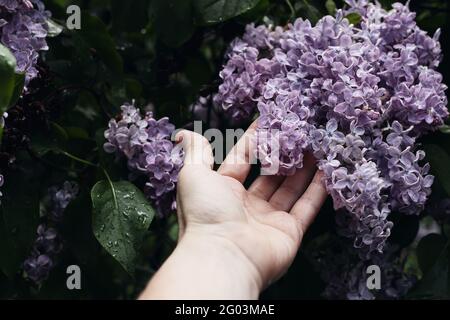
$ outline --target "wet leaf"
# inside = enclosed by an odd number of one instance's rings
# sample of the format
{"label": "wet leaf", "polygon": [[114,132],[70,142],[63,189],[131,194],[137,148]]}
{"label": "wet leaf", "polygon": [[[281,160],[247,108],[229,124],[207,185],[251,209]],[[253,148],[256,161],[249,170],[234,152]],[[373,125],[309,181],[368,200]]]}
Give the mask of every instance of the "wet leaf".
{"label": "wet leaf", "polygon": [[143,237],[155,215],[154,211],[141,191],[130,182],[123,181],[110,183],[106,181],[100,181],[95,185],[91,191],[91,197],[93,205],[93,231],[95,236],[100,243],[111,256],[120,263],[123,267],[130,275],[134,275],[135,262]]}

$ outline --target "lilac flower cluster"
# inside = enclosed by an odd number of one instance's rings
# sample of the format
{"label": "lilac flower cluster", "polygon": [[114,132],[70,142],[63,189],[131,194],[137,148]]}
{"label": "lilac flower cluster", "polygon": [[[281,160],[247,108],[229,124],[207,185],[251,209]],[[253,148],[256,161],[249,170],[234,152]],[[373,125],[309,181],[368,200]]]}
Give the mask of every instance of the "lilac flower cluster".
{"label": "lilac flower cluster", "polygon": [[63,212],[69,204],[78,194],[78,185],[73,182],[65,181],[62,187],[51,187],[48,191],[48,203],[45,209],[46,213],[46,221],[40,224],[37,229],[37,237],[35,241],[30,255],[23,264],[23,268],[26,277],[36,284],[40,284],[47,279],[51,271],[55,265],[55,260],[57,256],[61,251],[63,247],[60,234],[57,229],[57,225],[61,222]]}
{"label": "lilac flower cluster", "polygon": [[[336,246],[329,246],[327,252],[319,254],[322,257],[317,257],[318,265],[322,277],[326,284],[323,296],[329,299],[365,300],[384,299],[398,299],[404,297],[415,284],[417,280],[414,276],[405,274],[402,270],[402,261],[396,256],[396,252],[393,247],[386,248],[386,254],[375,254],[371,259],[366,261],[355,259],[356,258],[349,247],[340,245]],[[369,266],[375,266],[379,267],[381,274],[380,289],[376,289],[370,290],[367,285],[367,280],[370,275],[367,272]]]}
{"label": "lilac flower cluster", "polygon": [[36,284],[40,284],[47,279],[51,271],[55,265],[54,260],[62,248],[62,244],[61,239],[56,229],[51,227],[48,227],[46,223],[41,223],[37,230],[37,237],[33,246],[31,254],[24,262],[23,267],[26,277]]}
{"label": "lilac flower cluster", "polygon": [[75,183],[75,182],[65,181],[62,187],[55,186],[51,187],[48,191],[49,197],[49,205],[47,209],[47,214],[49,219],[54,222],[58,223],[62,221],[64,211],[77,194],[78,194],[79,190],[78,184]]}
{"label": "lilac flower cluster", "polygon": [[[233,41],[227,55],[228,60],[219,76],[224,80],[213,100],[233,117],[249,117],[258,110],[260,115],[257,130],[258,156],[263,167],[277,167],[279,175],[290,175],[303,166],[304,152],[312,152],[318,161],[318,166],[324,173],[326,186],[334,201],[340,233],[352,239],[362,258],[369,259],[372,253],[381,251],[393,225],[387,218],[390,212],[396,210],[408,214],[418,214],[424,207],[433,181],[428,164],[422,165],[425,153],[417,148],[417,138],[443,124],[448,114],[445,92],[447,88],[442,82],[442,75],[436,70],[441,58],[438,30],[432,38],[415,24],[415,13],[409,11],[408,6],[396,3],[390,11],[364,0],[348,0],[346,10],[338,10],[335,17],[325,16],[313,27],[309,21],[300,18],[284,28],[248,25],[244,37]],[[350,13],[361,14],[361,22],[353,26],[345,16]]]}
{"label": "lilac flower cluster", "polygon": [[16,58],[17,62],[17,72],[26,74],[25,84],[37,76],[38,71],[35,67],[39,56],[39,51],[48,50],[46,39],[48,32],[47,22],[51,14],[46,10],[41,0],[0,0],[0,40],[2,44],[9,48]]}
{"label": "lilac flower cluster", "polygon": [[126,104],[121,107],[122,112],[119,120],[111,119],[109,123],[109,127],[104,134],[107,141],[104,145],[104,150],[109,153],[115,153],[126,157],[128,166],[134,175],[142,175],[146,177],[145,192],[147,197],[153,201],[160,215],[174,211],[176,207],[175,191],[178,178],[178,174],[181,169],[183,162],[183,153],[181,148],[174,146],[171,140],[171,136],[176,127],[170,123],[168,118],[164,118],[156,120],[151,112],[147,112],[144,116],[141,115],[140,110],[132,104]]}

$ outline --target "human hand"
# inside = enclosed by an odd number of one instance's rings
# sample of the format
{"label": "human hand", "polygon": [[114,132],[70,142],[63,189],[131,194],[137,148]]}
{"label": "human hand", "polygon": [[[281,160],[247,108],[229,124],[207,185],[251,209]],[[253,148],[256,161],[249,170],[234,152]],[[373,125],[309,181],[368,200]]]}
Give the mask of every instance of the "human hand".
{"label": "human hand", "polygon": [[[291,264],[299,248],[303,235],[318,212],[327,195],[326,191],[321,181],[322,173],[316,172],[314,160],[311,156],[306,156],[303,168],[291,177],[271,176],[259,176],[247,190],[243,185],[250,170],[250,157],[254,153],[253,136],[255,132],[252,126],[238,142],[217,171],[212,170],[213,158],[210,144],[203,136],[189,131],[180,131],[177,136],[186,153],[184,166],[180,173],[177,194],[178,217],[180,229],[179,244],[174,254],[175,258],[171,257],[163,268],[184,268],[186,263],[195,270],[196,260],[202,277],[206,280],[208,276],[208,266],[211,265],[215,276],[214,284],[224,289],[217,296],[210,290],[203,290],[198,282],[195,288],[189,289],[194,297],[257,298],[260,291],[283,274]],[[174,291],[182,289],[177,284]],[[215,277],[223,277],[222,282]],[[238,281],[233,285],[233,278]],[[210,262],[215,259],[220,262]],[[223,286],[225,280],[227,288]]]}

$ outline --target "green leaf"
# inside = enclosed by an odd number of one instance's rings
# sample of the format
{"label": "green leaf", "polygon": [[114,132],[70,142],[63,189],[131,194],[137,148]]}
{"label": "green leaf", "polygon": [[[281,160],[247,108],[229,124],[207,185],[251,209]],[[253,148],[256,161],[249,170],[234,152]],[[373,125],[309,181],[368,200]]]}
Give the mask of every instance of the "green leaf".
{"label": "green leaf", "polygon": [[[433,249],[433,253],[436,257],[436,259],[433,263],[427,262],[428,267],[428,271],[410,294],[410,298],[425,298],[448,299],[450,296],[450,270],[449,266],[450,258],[450,249],[448,241],[438,253],[434,247]],[[423,245],[422,254],[427,250],[431,250],[433,244],[427,243],[427,246]],[[438,246],[442,246],[441,241]],[[426,241],[430,243],[430,240]]]}
{"label": "green leaf", "polygon": [[91,48],[95,50],[106,65],[114,72],[119,74],[123,72],[123,62],[122,58],[118,52],[114,40],[109,33],[104,23],[100,19],[85,12],[84,11],[82,20],[83,24],[82,28],[78,31]]}
{"label": "green leaf", "polygon": [[69,136],[65,129],[61,126],[58,124],[54,122],[51,122],[51,126],[53,130],[55,136],[57,140],[58,141],[62,143],[66,142],[69,138]]}
{"label": "green leaf", "polygon": [[52,19],[48,19],[47,21],[48,31],[48,36],[51,37],[55,37],[59,35],[63,30],[64,28],[53,20]]}
{"label": "green leaf", "polygon": [[129,274],[134,275],[135,261],[144,236],[151,222],[155,215],[154,211],[141,191],[131,183],[123,181],[117,182],[100,181],[95,185],[91,191],[91,197],[93,205],[93,232],[97,239],[110,255],[118,261]]}
{"label": "green leaf", "polygon": [[442,133],[449,134],[450,134],[450,126],[448,125],[441,125],[443,126],[439,127],[439,129]]}
{"label": "green leaf", "polygon": [[150,0],[133,0],[133,5],[126,1],[120,0],[111,0],[112,26],[113,31],[117,33],[134,32],[138,32],[146,26],[148,22],[147,10]]}
{"label": "green leaf", "polygon": [[322,16],[323,15],[318,9],[315,5],[310,4],[310,0],[301,0],[303,1],[296,2],[294,6],[295,12],[306,18],[311,21],[311,23],[315,24]]}
{"label": "green leaf", "polygon": [[446,239],[442,235],[436,234],[430,234],[421,239],[419,243],[417,248],[418,262],[421,270],[423,274],[427,273],[431,269],[433,265],[437,260],[440,254],[446,245]]}
{"label": "green leaf", "polygon": [[270,0],[259,0],[258,4],[251,9],[251,10],[247,11],[239,16],[238,18],[237,16],[237,22],[245,24],[251,23],[255,21],[261,20],[266,14],[270,6]]}
{"label": "green leaf", "polygon": [[25,83],[25,74],[23,73],[16,73],[15,75],[14,84],[14,88],[12,96],[10,100],[9,105],[10,107],[16,104],[23,92],[24,87]]}
{"label": "green leaf", "polygon": [[0,43],[0,116],[6,111],[9,105],[14,92],[15,80],[15,76],[16,60],[12,53],[4,46]]}
{"label": "green leaf", "polygon": [[359,14],[355,13],[351,13],[349,14],[344,18],[347,18],[349,20],[350,24],[356,25],[360,23],[361,19],[361,16]]}
{"label": "green leaf", "polygon": [[90,139],[89,134],[84,128],[71,126],[68,126],[63,128],[64,130],[67,134],[69,139],[75,139],[86,140]]}
{"label": "green leaf", "polygon": [[168,47],[178,47],[190,39],[194,32],[195,28],[191,0],[155,0],[152,4],[150,12],[153,16],[156,34]]}
{"label": "green leaf", "polygon": [[210,24],[219,23],[232,18],[240,15],[250,10],[256,6],[259,2],[259,0],[196,0],[194,4],[198,24]]}
{"label": "green leaf", "polygon": [[416,276],[419,280],[422,276],[422,272],[419,265],[418,260],[417,254],[416,250],[407,250],[407,254],[405,260],[404,259],[403,271],[405,274],[412,275]]}
{"label": "green leaf", "polygon": [[444,149],[437,145],[425,145],[424,148],[426,152],[428,161],[430,162],[431,168],[435,174],[437,179],[446,191],[449,196],[450,194],[450,168],[449,170],[450,157]]}
{"label": "green leaf", "polygon": [[328,13],[331,15],[334,15],[336,11],[336,4],[334,0],[326,0],[325,5],[326,8]]}

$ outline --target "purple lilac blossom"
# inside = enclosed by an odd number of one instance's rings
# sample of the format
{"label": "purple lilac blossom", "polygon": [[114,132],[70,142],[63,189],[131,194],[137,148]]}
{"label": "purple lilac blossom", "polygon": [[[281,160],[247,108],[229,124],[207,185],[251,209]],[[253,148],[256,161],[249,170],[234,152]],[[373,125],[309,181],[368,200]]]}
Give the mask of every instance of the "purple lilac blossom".
{"label": "purple lilac blossom", "polygon": [[68,205],[78,194],[78,185],[73,182],[65,181],[61,188],[56,186],[49,188],[48,193],[49,201],[46,208],[46,212],[45,221],[40,224],[37,229],[37,237],[35,241],[29,257],[23,262],[23,269],[27,278],[38,285],[42,284],[48,277],[55,264],[55,260],[63,247],[62,240],[57,228],[62,219],[63,212]]}
{"label": "purple lilac blossom", "polygon": [[37,76],[38,72],[36,66],[40,51],[48,50],[46,39],[48,32],[47,22],[50,17],[50,13],[46,11],[44,5],[41,0],[0,0],[0,42],[11,50],[17,61],[16,71],[20,73],[25,73],[25,86],[31,80]]}
{"label": "purple lilac blossom", "polygon": [[69,204],[79,192],[79,188],[77,183],[69,181],[67,181],[60,187],[54,186],[49,189],[50,200],[49,207],[47,211],[48,218],[52,221],[57,223],[61,221],[63,217],[63,213]]}
{"label": "purple lilac blossom", "polygon": [[[336,16],[325,16],[313,27],[308,20],[298,19],[284,28],[248,25],[243,37],[233,41],[226,56],[227,61],[220,75],[222,82],[213,100],[234,118],[251,117],[259,111],[257,133],[257,155],[263,168],[277,166],[277,174],[290,175],[303,166],[304,152],[311,152],[316,157],[319,169],[323,171],[325,185],[333,199],[340,234],[352,239],[362,259],[369,259],[373,253],[381,253],[393,225],[388,219],[390,212],[395,210],[408,214],[419,214],[424,208],[434,177],[428,174],[430,165],[421,163],[426,153],[418,149],[417,138],[438,128],[448,116],[447,101],[442,76],[436,69],[441,59],[441,49],[438,40],[439,30],[431,37],[417,26],[414,13],[407,6],[396,2],[389,11],[366,0],[348,0],[346,8],[337,11]],[[353,11],[361,15],[361,22],[354,26],[344,17]]]}
{"label": "purple lilac blossom", "polygon": [[174,125],[170,123],[168,118],[163,118],[156,120],[151,112],[147,112],[144,116],[141,115],[140,110],[132,104],[126,104],[121,107],[122,112],[119,120],[111,119],[109,123],[109,127],[104,134],[107,141],[104,145],[104,150],[108,153],[115,153],[126,158],[128,166],[134,175],[138,175],[145,176],[147,181],[145,185],[145,193],[148,198],[153,201],[160,215],[164,215],[173,211],[176,209],[176,185],[178,178],[178,174],[181,169],[183,162],[183,153],[181,149],[173,144],[171,140],[171,136],[175,129]]}

